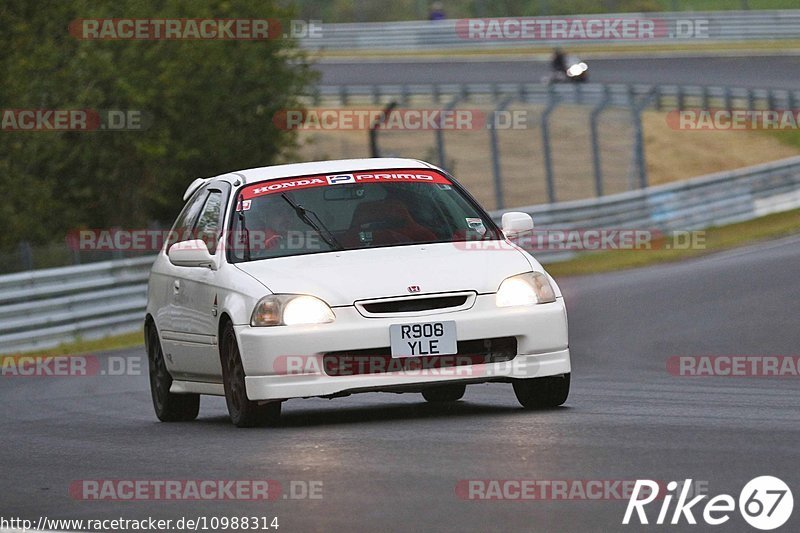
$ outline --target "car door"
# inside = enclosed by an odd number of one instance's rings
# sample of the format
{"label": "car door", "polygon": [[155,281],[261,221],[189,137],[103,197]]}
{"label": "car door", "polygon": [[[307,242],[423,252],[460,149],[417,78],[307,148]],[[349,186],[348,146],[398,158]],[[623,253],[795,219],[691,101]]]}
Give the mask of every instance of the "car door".
{"label": "car door", "polygon": [[[221,374],[217,343],[217,303],[219,296],[215,270],[205,267],[185,267],[169,264],[173,272],[172,297],[169,314],[170,330],[162,333],[170,347],[168,358],[170,371],[176,379],[211,382],[219,382]],[[201,239],[205,241],[212,255],[216,255],[223,247],[218,245],[220,239],[225,210],[230,194],[230,185],[225,182],[213,182],[206,187],[202,201],[202,205],[189,231],[179,236],[181,240]]]}
{"label": "car door", "polygon": [[[185,270],[172,264],[166,255],[161,255],[156,261],[151,272],[148,299],[152,304],[155,321],[160,335],[165,358],[165,362],[172,375],[176,377],[175,354],[184,349],[176,320],[180,317],[180,313],[177,308],[180,304],[179,290]],[[203,186],[191,196],[178,216],[171,230],[165,248],[166,252],[172,244],[192,239],[191,233],[205,204],[208,195],[207,186]]]}

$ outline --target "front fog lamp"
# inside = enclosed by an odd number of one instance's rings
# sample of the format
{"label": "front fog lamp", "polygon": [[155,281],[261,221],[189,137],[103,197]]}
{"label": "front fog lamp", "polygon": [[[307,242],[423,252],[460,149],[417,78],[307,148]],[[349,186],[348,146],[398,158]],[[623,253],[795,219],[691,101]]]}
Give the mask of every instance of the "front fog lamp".
{"label": "front fog lamp", "polygon": [[333,312],[327,304],[318,298],[306,295],[270,295],[259,301],[253,312],[250,325],[256,327],[264,326],[321,324],[331,322],[335,319]]}
{"label": "front fog lamp", "polygon": [[518,275],[505,279],[501,284],[496,294],[496,305],[500,307],[523,306],[554,302],[556,298],[554,291],[546,275],[537,271]]}

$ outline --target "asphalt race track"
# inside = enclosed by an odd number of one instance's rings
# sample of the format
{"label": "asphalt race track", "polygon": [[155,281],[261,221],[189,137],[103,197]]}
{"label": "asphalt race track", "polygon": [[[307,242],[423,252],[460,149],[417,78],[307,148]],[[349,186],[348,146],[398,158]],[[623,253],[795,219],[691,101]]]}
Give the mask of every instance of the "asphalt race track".
{"label": "asphalt race track", "polygon": [[[565,407],[543,412],[527,412],[518,407],[509,384],[469,386],[464,400],[448,408],[427,405],[419,395],[364,394],[336,400],[297,400],[286,403],[280,427],[241,431],[228,422],[222,398],[204,398],[197,423],[159,424],[153,416],[146,375],[47,378],[3,377],[0,381],[2,443],[2,515],[32,518],[172,518],[206,516],[279,516],[280,531],[411,531],[415,530],[486,531],[626,531],[666,530],[657,526],[621,526],[625,500],[471,501],[460,499],[454,490],[460,479],[602,480],[702,480],[711,494],[738,494],[748,480],[767,473],[782,478],[800,498],[800,381],[796,378],[678,377],[666,372],[666,361],[672,355],[800,355],[800,240],[797,236],[681,263],[626,272],[562,280],[570,314],[574,389]],[[322,481],[322,499],[202,502],[182,501],[83,501],[70,498],[69,483],[83,479],[196,480],[270,479],[280,482],[286,496],[291,481]],[[736,512],[714,531],[753,531]],[[100,355],[144,360],[143,348]],[[798,508],[782,531],[797,531],[800,525]],[[682,530],[708,530],[683,524]]]}
{"label": "asphalt race track", "polygon": [[[588,59],[591,82],[612,83],[674,84],[757,88],[797,89],[797,74],[800,69],[800,55],[777,55],[772,56],[720,57],[634,57],[607,59]],[[324,60],[315,65],[321,76],[320,83],[336,85],[359,84],[392,84],[524,82],[537,83],[549,73],[549,63],[539,60],[505,60],[494,58],[463,60]]]}

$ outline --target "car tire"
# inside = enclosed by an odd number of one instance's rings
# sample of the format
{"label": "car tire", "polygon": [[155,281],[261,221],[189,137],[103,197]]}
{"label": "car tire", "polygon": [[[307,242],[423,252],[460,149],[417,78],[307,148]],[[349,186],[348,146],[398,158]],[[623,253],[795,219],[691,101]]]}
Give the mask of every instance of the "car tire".
{"label": "car tire", "polygon": [[569,394],[570,386],[570,374],[567,373],[561,376],[552,376],[539,378],[525,379],[521,379],[513,381],[513,388],[518,401],[525,409],[541,409],[557,407],[565,403]]}
{"label": "car tire", "polygon": [[442,385],[429,388],[422,391],[422,395],[427,402],[434,403],[445,403],[459,401],[465,393],[466,385],[455,383],[453,384]]}
{"label": "car tire", "polygon": [[230,418],[234,425],[241,428],[263,426],[276,424],[280,417],[282,403],[277,401],[261,404],[250,400],[247,396],[245,381],[245,374],[233,326],[229,323],[223,328],[222,341],[220,345],[223,380],[226,402]]}
{"label": "car tire", "polygon": [[192,421],[198,416],[201,397],[197,394],[176,394],[169,392],[173,380],[165,364],[163,352],[155,325],[151,324],[146,329],[146,349],[148,354],[149,374],[152,401],[156,415],[161,422],[173,422]]}

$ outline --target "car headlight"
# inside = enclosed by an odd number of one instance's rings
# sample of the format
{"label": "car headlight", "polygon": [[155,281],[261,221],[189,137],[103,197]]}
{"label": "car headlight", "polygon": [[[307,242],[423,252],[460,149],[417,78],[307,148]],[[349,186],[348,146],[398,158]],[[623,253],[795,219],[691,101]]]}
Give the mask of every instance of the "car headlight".
{"label": "car headlight", "polygon": [[305,295],[271,295],[261,299],[255,307],[251,319],[251,326],[258,327],[263,326],[323,324],[334,321],[335,315],[329,306],[323,301],[313,296]]}
{"label": "car headlight", "polygon": [[499,307],[524,306],[554,302],[556,298],[555,293],[546,275],[539,272],[530,272],[506,278],[500,285],[496,294],[496,305]]}

